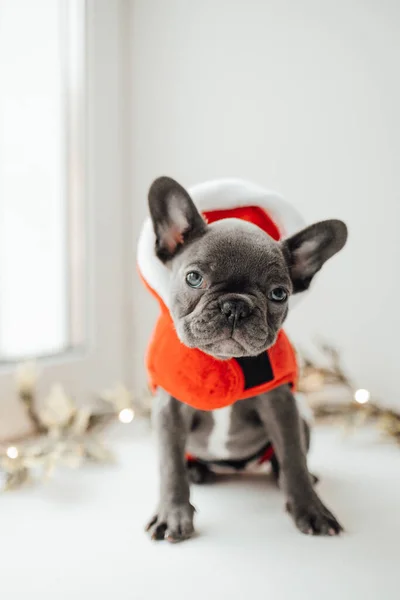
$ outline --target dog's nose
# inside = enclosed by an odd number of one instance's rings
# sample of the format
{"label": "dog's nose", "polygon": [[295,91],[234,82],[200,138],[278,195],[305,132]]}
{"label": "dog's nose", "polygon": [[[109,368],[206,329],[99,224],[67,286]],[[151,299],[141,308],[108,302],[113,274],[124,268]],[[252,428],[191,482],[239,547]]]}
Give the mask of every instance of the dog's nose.
{"label": "dog's nose", "polygon": [[249,303],[242,299],[226,299],[221,302],[221,312],[225,315],[227,319],[230,323],[235,324],[242,320],[246,318],[250,315],[252,311],[251,307]]}

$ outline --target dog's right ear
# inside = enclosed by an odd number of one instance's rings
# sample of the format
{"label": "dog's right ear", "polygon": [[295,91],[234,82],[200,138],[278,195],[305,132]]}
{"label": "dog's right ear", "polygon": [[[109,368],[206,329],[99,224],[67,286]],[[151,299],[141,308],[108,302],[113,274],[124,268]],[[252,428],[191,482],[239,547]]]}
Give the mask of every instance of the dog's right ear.
{"label": "dog's right ear", "polygon": [[207,227],[206,223],[198,211],[188,193],[181,185],[171,178],[167,177],[160,177],[154,181],[150,188],[148,196],[149,208],[154,230],[156,237],[156,254],[163,263],[172,259],[185,244],[204,234]]}

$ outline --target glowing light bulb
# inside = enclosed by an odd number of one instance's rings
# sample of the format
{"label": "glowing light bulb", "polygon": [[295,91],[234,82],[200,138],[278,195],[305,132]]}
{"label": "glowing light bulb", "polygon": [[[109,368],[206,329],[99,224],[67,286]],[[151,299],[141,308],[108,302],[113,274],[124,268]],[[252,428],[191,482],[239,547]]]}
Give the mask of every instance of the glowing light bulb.
{"label": "glowing light bulb", "polygon": [[19,455],[17,447],[11,446],[7,448],[6,452],[7,456],[11,459],[16,459],[18,456]]}
{"label": "glowing light bulb", "polygon": [[370,393],[368,390],[364,389],[359,389],[355,391],[354,397],[355,401],[360,404],[364,404],[368,402],[370,398]]}
{"label": "glowing light bulb", "polygon": [[130,408],[123,408],[119,413],[119,419],[121,423],[125,423],[126,424],[131,423],[134,418],[134,411]]}

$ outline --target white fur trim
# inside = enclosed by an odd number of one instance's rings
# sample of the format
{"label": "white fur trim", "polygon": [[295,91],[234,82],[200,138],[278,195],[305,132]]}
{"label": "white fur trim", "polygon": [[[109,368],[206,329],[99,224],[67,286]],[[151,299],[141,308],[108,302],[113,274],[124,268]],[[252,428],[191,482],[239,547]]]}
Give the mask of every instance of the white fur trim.
{"label": "white fur trim", "polygon": [[272,191],[268,191],[252,183],[240,180],[229,179],[215,180],[193,186],[188,191],[197,207],[202,212],[218,210],[239,208],[245,206],[258,206],[266,211],[276,224],[283,239],[297,232],[305,226],[304,220],[298,212],[278,194]]}
{"label": "white fur trim", "polygon": [[[210,181],[196,185],[187,190],[200,212],[238,208],[246,206],[258,206],[266,211],[278,227],[283,239],[305,227],[305,223],[298,211],[277,194],[245,181],[232,179],[224,179]],[[142,229],[138,245],[138,266],[141,273],[148,284],[169,307],[170,277],[168,268],[157,258],[154,252],[155,242],[155,236],[150,218],[147,218]],[[291,297],[291,308],[303,294]]]}

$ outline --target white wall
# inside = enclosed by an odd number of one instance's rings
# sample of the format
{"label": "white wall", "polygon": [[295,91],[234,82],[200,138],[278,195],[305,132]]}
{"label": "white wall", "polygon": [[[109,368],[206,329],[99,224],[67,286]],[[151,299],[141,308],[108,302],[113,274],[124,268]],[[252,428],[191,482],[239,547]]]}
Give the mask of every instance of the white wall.
{"label": "white wall", "polygon": [[[146,191],[153,177],[167,173],[187,185],[211,178],[225,176],[244,177],[280,192],[303,212],[309,222],[330,217],[341,217],[349,224],[350,238],[346,250],[325,267],[307,300],[292,314],[288,326],[294,340],[306,343],[317,335],[337,344],[342,349],[344,362],[358,386],[368,388],[385,403],[400,405],[400,394],[397,380],[400,326],[398,309],[400,252],[397,238],[400,216],[400,88],[399,71],[400,49],[400,5],[394,0],[286,0],[201,0],[133,0],[131,21],[132,129],[132,188],[136,236],[146,212]],[[137,354],[135,369],[136,387],[140,389],[146,381],[141,359],[156,310],[137,282],[134,317]]]}

